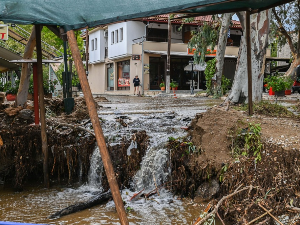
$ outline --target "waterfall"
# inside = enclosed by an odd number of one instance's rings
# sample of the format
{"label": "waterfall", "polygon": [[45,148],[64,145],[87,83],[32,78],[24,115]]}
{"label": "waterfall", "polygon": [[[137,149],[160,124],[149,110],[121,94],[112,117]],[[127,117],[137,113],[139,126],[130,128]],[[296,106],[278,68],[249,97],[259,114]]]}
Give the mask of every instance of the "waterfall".
{"label": "waterfall", "polygon": [[169,172],[167,168],[166,169],[166,164],[169,159],[169,155],[168,151],[164,148],[163,144],[160,145],[149,149],[142,161],[141,165],[141,169],[138,171],[133,180],[134,185],[136,189],[137,190],[141,190],[144,188],[147,190],[151,190],[155,188],[155,182],[157,186],[159,186],[166,182]]}
{"label": "waterfall", "polygon": [[101,156],[98,147],[95,148],[90,161],[90,168],[88,176],[88,185],[94,187],[102,189],[102,181],[101,183],[103,168],[103,164]]}

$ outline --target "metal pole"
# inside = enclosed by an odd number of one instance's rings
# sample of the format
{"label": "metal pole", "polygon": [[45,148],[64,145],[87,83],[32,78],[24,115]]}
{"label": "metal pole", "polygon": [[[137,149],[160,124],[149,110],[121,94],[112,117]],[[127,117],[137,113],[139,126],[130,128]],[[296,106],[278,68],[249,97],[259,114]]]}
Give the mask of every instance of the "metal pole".
{"label": "metal pole", "polygon": [[191,89],[191,94],[194,94],[194,86],[193,82],[194,78],[193,66],[193,62],[192,64],[192,76]]}
{"label": "metal pole", "polygon": [[38,82],[37,67],[37,63],[33,63],[33,84],[34,92],[33,90],[34,107],[35,123],[37,126],[39,123],[39,111],[38,94]]}
{"label": "metal pole", "polygon": [[105,140],[101,126],[99,120],[96,108],[96,105],[92,95],[88,81],[86,76],[85,71],[81,58],[74,32],[75,31],[71,30],[67,32],[69,44],[78,74],[84,96],[94,130],[96,139],[100,152],[105,170],[116,208],[120,221],[122,225],[129,225],[126,213],[124,207],[123,202],[116,179],[109,153],[107,149]]}
{"label": "metal pole", "polygon": [[43,168],[44,176],[44,183],[45,187],[49,188],[49,183],[48,162],[48,152],[47,137],[46,130],[45,111],[44,100],[43,79],[42,56],[41,39],[41,31],[42,29],[41,25],[35,25],[36,33],[36,42],[37,62],[38,83],[39,96],[40,114],[41,129],[42,149],[44,156]]}
{"label": "metal pole", "polygon": [[252,70],[251,51],[251,39],[250,20],[250,10],[252,9],[250,9],[246,11],[246,35],[247,53],[247,63],[248,81],[248,113],[250,116],[253,115],[253,111],[252,92]]}
{"label": "metal pole", "polygon": [[166,80],[166,93],[169,94],[170,92],[170,57],[171,41],[171,23],[170,16],[169,14],[168,21],[168,41],[167,58],[167,63]]}
{"label": "metal pole", "polygon": [[64,55],[64,62],[65,70],[63,74],[63,97],[64,99],[68,97],[68,91],[67,87],[68,81],[68,68],[67,51],[67,41],[63,41]]}

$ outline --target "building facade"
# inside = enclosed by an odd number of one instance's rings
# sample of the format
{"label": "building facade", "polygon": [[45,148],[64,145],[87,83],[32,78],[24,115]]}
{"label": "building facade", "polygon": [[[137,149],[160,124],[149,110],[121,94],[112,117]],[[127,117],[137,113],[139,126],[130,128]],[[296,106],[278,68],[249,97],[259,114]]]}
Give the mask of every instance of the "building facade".
{"label": "building facade", "polygon": [[[109,25],[107,27],[97,28],[89,32],[89,57],[88,68],[89,72],[88,79],[93,94],[102,94],[115,92],[121,94],[133,94],[134,89],[132,81],[137,74],[142,82],[142,87],[145,92],[156,91],[160,90],[159,84],[165,80],[167,63],[168,29],[167,20],[156,20],[156,18],[148,19],[141,21],[130,21]],[[187,24],[181,27],[181,21],[176,22],[172,22],[170,61],[170,79],[177,82],[179,90],[189,90],[191,78],[195,81],[196,89],[205,89],[205,81],[203,72],[193,73],[184,69],[193,58],[193,54],[188,51],[187,44],[191,37],[191,31],[197,29],[200,23],[199,21],[195,23]],[[223,73],[228,78],[233,79],[235,70],[239,47],[242,32],[239,23],[235,21],[234,25],[230,30],[228,36]],[[212,59],[215,55],[216,49],[206,56],[206,60]],[[203,23],[203,17],[200,22]]]}

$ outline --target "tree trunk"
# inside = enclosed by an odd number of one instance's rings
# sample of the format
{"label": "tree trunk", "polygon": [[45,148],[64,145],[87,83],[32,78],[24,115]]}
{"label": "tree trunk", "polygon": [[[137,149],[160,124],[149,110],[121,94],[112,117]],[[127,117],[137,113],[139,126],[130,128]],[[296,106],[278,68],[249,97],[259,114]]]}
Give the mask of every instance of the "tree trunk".
{"label": "tree trunk", "polygon": [[[24,106],[27,100],[29,86],[30,74],[30,64],[26,63],[22,63],[22,67],[20,83],[17,95],[16,102],[16,106]],[[25,48],[23,59],[30,59],[32,58],[34,49],[36,45],[36,38],[35,27],[33,26],[30,37]]]}
{"label": "tree trunk", "polygon": [[216,74],[217,86],[220,87],[221,87],[221,82],[223,70],[224,63],[224,59],[227,41],[229,27],[230,23],[233,13],[224,13],[222,17],[222,23],[219,34],[219,39],[217,48],[216,63]]}
{"label": "tree trunk", "polygon": [[[257,102],[261,101],[262,97],[263,83],[265,64],[266,52],[268,45],[269,23],[271,12],[268,10],[260,12],[259,14],[252,14],[250,19],[251,27],[251,40],[252,44],[251,48],[252,72],[252,100]],[[241,103],[248,102],[247,61],[246,43],[245,36],[247,35],[245,31],[245,12],[237,13],[240,20],[243,30],[244,36],[242,36],[239,52],[235,76],[231,92],[227,100],[233,103]]]}

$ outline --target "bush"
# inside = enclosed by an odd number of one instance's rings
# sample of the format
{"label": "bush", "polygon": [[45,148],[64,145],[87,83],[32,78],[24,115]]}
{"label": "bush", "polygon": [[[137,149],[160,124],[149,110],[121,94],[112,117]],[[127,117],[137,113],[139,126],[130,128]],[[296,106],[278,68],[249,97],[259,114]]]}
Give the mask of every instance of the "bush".
{"label": "bush", "polygon": [[293,83],[293,80],[289,77],[287,77],[275,75],[270,77],[269,77],[265,79],[266,84],[267,82],[266,88],[269,89],[272,87],[272,89],[275,93],[276,92],[282,91],[290,89]]}

